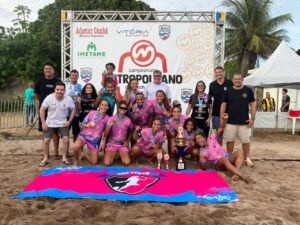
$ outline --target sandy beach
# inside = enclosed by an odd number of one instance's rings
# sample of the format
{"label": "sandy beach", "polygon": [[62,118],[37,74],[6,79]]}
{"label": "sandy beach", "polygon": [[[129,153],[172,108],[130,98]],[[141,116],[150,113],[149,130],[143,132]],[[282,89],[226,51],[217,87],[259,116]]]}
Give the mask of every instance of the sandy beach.
{"label": "sandy beach", "polygon": [[[133,225],[156,224],[201,224],[205,225],[212,224],[242,224],[246,225],[267,224],[278,224],[287,225],[300,224],[300,136],[275,130],[255,130],[251,148],[251,155],[255,163],[255,168],[242,167],[243,172],[255,179],[256,184],[247,184],[241,181],[232,181],[225,173],[221,173],[240,198],[239,202],[224,204],[204,204],[194,203],[178,204],[139,202],[102,201],[90,199],[70,199],[66,200],[49,198],[44,197],[35,199],[18,200],[11,198],[22,191],[25,186],[44,170],[48,168],[61,165],[61,162],[51,158],[49,166],[44,168],[37,167],[42,158],[42,146],[41,137],[35,130],[25,137],[26,129],[11,129],[9,130],[0,130],[0,184],[1,188],[0,205],[0,224],[6,225],[13,224],[23,225],[28,224],[50,225],[61,224],[122,224]],[[193,169],[199,168],[195,162],[189,162],[188,168]],[[87,161],[82,163],[87,166]],[[52,147],[50,152],[53,156]]]}

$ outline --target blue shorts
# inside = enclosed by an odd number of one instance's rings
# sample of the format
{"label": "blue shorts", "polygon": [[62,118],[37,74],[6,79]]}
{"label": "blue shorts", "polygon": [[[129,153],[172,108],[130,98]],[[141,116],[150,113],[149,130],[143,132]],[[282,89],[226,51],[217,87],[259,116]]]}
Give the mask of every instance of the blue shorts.
{"label": "blue shorts", "polygon": [[214,129],[218,129],[220,126],[220,117],[218,116],[212,116],[212,128]]}

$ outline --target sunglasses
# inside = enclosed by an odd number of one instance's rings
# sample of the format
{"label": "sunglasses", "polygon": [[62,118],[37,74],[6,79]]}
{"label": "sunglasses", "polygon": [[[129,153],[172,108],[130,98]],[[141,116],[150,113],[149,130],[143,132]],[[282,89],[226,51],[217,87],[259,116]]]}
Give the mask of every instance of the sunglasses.
{"label": "sunglasses", "polygon": [[128,109],[125,107],[119,107],[119,109],[126,110]]}

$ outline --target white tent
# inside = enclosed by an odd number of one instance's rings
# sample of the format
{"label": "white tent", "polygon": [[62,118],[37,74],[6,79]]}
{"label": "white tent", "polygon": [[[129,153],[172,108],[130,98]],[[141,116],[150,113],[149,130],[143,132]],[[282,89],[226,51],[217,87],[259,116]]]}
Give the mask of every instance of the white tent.
{"label": "white tent", "polygon": [[243,84],[255,87],[282,87],[289,88],[300,89],[300,58],[283,40],[278,47],[261,68],[259,68],[253,72],[250,76],[246,77]]}
{"label": "white tent", "polygon": [[[254,87],[260,87],[271,88],[269,87],[300,89],[300,58],[283,40],[274,52],[268,59],[263,66],[257,69],[249,76],[245,78],[244,83],[246,85]],[[281,128],[285,127],[287,113],[280,113],[277,109],[275,113],[269,112],[257,112],[257,122],[255,123],[255,127],[260,128]],[[279,103],[279,89],[277,89],[277,106]],[[298,99],[298,92],[297,94],[296,101],[296,106]]]}

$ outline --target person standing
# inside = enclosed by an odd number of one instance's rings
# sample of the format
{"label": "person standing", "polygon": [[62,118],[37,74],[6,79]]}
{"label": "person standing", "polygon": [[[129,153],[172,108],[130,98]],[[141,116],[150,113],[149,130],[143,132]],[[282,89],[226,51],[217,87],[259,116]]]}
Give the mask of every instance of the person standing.
{"label": "person standing", "polygon": [[[250,135],[249,129],[253,127],[256,113],[256,105],[254,95],[252,89],[248,87],[243,85],[243,76],[239,73],[235,73],[233,77],[233,87],[231,87],[224,93],[224,97],[221,106],[221,110],[220,115],[223,119],[226,112],[228,115],[228,119],[227,124],[225,130],[225,139],[227,143],[227,150],[229,154],[233,154],[234,145],[234,141],[237,136],[241,141],[245,159],[246,165],[252,167],[254,165],[249,157],[250,149]],[[251,110],[251,116],[249,119],[249,105]]]}
{"label": "person standing", "polygon": [[263,99],[262,102],[263,111],[266,112],[274,112],[275,110],[275,103],[274,98],[270,97],[270,93],[268,92],[266,92],[266,98]]}
{"label": "person standing", "polygon": [[209,97],[205,92],[206,86],[204,82],[203,81],[199,81],[196,85],[195,92],[190,98],[189,104],[187,109],[186,111],[186,115],[189,115],[192,109],[191,119],[192,117],[197,123],[198,128],[202,130],[204,134],[205,134],[207,138],[209,134],[210,125],[210,121],[212,113],[212,108],[211,101]]}
{"label": "person standing", "polygon": [[[29,86],[25,91],[24,93],[25,101],[25,122],[27,127],[29,124],[32,125],[36,114],[36,109],[34,95],[34,91],[33,86],[34,88],[34,83],[30,81]],[[29,122],[30,120],[30,124]]]}
{"label": "person standing", "polygon": [[[208,95],[212,101],[212,128],[217,130],[220,126],[220,110],[224,94],[228,89],[228,88],[232,87],[232,81],[229,80],[224,77],[224,72],[223,67],[219,66],[217,67],[216,67],[214,71],[216,80],[210,83],[209,87],[209,91]],[[221,142],[220,138],[219,143]]]}
{"label": "person standing", "polygon": [[280,110],[281,108],[281,112],[287,112],[289,111],[290,103],[290,98],[288,94],[287,96],[288,90],[284,88],[283,90],[282,88],[282,104]]}
{"label": "person standing", "polygon": [[76,109],[76,113],[74,118],[72,121],[70,128],[72,127],[73,138],[74,144],[76,140],[79,133],[80,133],[79,118],[79,111],[80,109],[78,101],[82,100],[79,98],[78,100],[78,97],[80,97],[82,89],[82,85],[78,83],[79,74],[77,70],[75,70],[75,69],[70,72],[70,82],[66,84],[66,94],[73,99]]}
{"label": "person standing", "polygon": [[[35,84],[34,91],[35,95],[35,99],[39,101],[39,106],[40,108],[45,98],[50,94],[54,92],[56,83],[61,81],[55,77],[55,72],[54,65],[50,63],[46,63],[45,65],[44,63],[44,76],[41,77]],[[59,150],[59,136],[57,132],[53,132],[54,151],[54,155],[57,160],[59,157],[58,148]],[[41,132],[43,131],[42,126],[41,119],[39,116],[38,128],[39,126],[39,131]],[[47,116],[47,111],[46,111],[44,120]]]}
{"label": "person standing", "polygon": [[162,90],[165,93],[171,103],[171,91],[169,86],[164,82],[162,82],[162,72],[159,70],[155,70],[153,73],[153,82],[150,83],[145,86],[144,93],[145,98],[149,99],[148,100],[152,99],[156,99],[156,94],[158,90]]}
{"label": "person standing", "polygon": [[[38,166],[43,167],[48,164],[49,150],[49,146],[51,138],[56,129],[59,133],[63,141],[63,147],[62,162],[68,165],[69,163],[67,153],[69,142],[69,127],[74,117],[76,112],[74,103],[71,97],[65,95],[65,84],[62,82],[57,82],[55,86],[55,92],[47,96],[44,100],[40,109],[40,116],[42,124],[43,133],[44,151],[44,157],[42,161]],[[67,118],[70,109],[72,111],[68,121]],[[46,120],[45,118],[45,113],[48,109],[48,115]]]}

